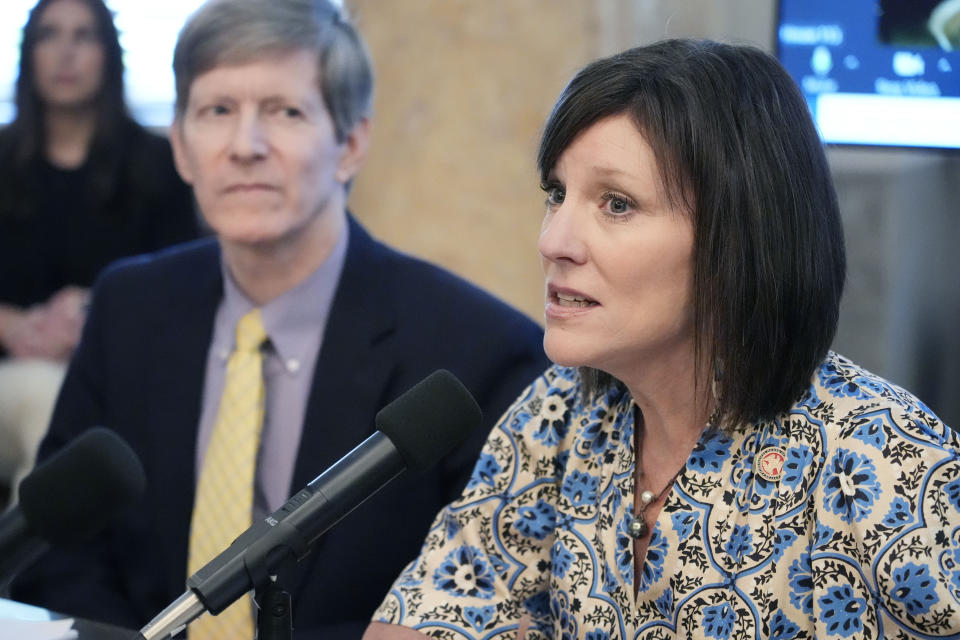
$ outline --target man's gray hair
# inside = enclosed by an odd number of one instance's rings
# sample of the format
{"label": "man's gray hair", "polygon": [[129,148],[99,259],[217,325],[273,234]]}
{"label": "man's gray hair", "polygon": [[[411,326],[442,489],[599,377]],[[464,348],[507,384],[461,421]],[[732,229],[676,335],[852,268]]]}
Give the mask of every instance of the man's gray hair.
{"label": "man's gray hair", "polygon": [[315,51],[318,57],[319,88],[332,120],[338,141],[343,142],[359,119],[369,116],[372,108],[373,78],[369,54],[363,41],[343,11],[326,0],[208,0],[188,20],[180,32],[174,52],[173,66],[176,83],[176,117],[181,118],[185,112],[192,83],[198,76],[219,66],[245,64],[268,57],[304,49]]}

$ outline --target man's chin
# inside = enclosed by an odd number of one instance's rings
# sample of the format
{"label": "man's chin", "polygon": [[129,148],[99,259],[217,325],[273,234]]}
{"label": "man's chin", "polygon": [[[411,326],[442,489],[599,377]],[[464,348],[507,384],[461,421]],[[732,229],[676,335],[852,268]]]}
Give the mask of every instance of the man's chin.
{"label": "man's chin", "polygon": [[249,230],[242,232],[233,232],[229,233],[217,232],[217,236],[222,246],[249,252],[262,253],[273,252],[284,244],[283,235],[266,230]]}

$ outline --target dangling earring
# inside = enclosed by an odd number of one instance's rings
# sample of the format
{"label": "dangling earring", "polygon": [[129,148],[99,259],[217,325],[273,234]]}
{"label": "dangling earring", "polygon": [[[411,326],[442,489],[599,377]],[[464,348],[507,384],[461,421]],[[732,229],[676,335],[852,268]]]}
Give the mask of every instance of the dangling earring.
{"label": "dangling earring", "polygon": [[720,378],[722,374],[722,365],[719,360],[714,360],[713,373],[710,386],[713,409],[707,423],[707,427],[720,427]]}

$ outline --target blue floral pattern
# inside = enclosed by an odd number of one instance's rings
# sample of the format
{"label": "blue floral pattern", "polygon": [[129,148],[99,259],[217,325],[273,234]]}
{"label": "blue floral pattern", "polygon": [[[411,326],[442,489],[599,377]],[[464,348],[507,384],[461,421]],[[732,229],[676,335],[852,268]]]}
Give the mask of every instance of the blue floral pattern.
{"label": "blue floral pattern", "polygon": [[818,549],[822,549],[830,545],[834,538],[836,531],[832,528],[819,522],[814,532],[813,546]]}
{"label": "blue floral pattern", "polygon": [[632,519],[632,511],[631,517],[625,518],[619,523],[616,544],[617,542],[616,559],[618,568],[625,583],[633,585],[633,554],[634,546],[633,539],[629,534],[627,528],[629,523]]}
{"label": "blue floral pattern", "polygon": [[944,492],[946,496],[955,509],[960,510],[960,476],[948,482],[944,486]]}
{"label": "blue floral pattern", "polygon": [[860,376],[851,377],[839,366],[829,362],[820,367],[819,378],[824,389],[831,395],[838,398],[852,398],[858,400],[870,399],[871,394],[859,384]]}
{"label": "blue floral pattern", "polygon": [[889,513],[883,518],[882,523],[886,526],[892,528],[900,527],[913,521],[912,511],[910,505],[903,497],[897,496],[891,504]]}
{"label": "blue floral pattern", "polygon": [[582,506],[591,504],[596,501],[600,478],[589,474],[574,470],[567,475],[563,482],[561,489],[561,493],[575,506]]}
{"label": "blue floral pattern", "polygon": [[883,422],[880,416],[873,416],[862,423],[852,434],[852,436],[877,450],[882,450],[886,443],[886,435],[883,428]]}
{"label": "blue floral pattern", "polygon": [[660,579],[663,574],[664,567],[669,544],[666,538],[661,532],[659,523],[657,523],[651,536],[647,551],[646,560],[644,564],[640,579],[639,591],[646,592]]}
{"label": "blue floral pattern", "polygon": [[702,622],[705,635],[710,638],[715,638],[718,640],[727,640],[732,634],[737,617],[736,613],[729,603],[722,603],[722,604],[706,607],[703,611],[703,620]]}
{"label": "blue floral pattern", "polygon": [[697,444],[687,464],[691,468],[706,473],[710,472],[717,473],[722,469],[723,464],[731,455],[730,448],[733,441],[731,437],[720,431],[713,431],[706,434]]}
{"label": "blue floral pattern", "polygon": [[494,606],[485,606],[483,607],[468,607],[464,608],[464,613],[465,617],[472,627],[478,631],[484,630],[493,618],[496,610]]}
{"label": "blue floral pattern", "polygon": [[783,476],[780,481],[780,485],[795,490],[799,489],[807,471],[813,462],[813,454],[811,450],[808,446],[796,446],[788,449],[786,455],[786,459],[783,466]]}
{"label": "blue floral pattern", "polygon": [[687,511],[675,513],[671,515],[671,520],[674,531],[681,542],[686,540],[694,531],[696,523],[696,516],[693,512]]}
{"label": "blue floral pattern", "polygon": [[871,507],[879,495],[881,487],[876,475],[874,462],[869,456],[841,448],[835,454],[824,477],[824,504],[825,508],[839,515],[848,524],[862,520],[871,513]]}
{"label": "blue floral pattern", "polygon": [[[960,438],[908,393],[831,353],[812,378],[812,385],[792,409],[766,422],[704,432],[654,520],[646,555],[639,559],[625,527],[634,510],[634,404],[624,388],[616,385],[593,400],[585,400],[576,368],[552,367],[523,394],[491,433],[464,495],[439,514],[420,555],[398,578],[374,618],[414,627],[426,635],[441,638],[511,638],[523,615],[531,617],[528,639],[648,640],[687,637],[784,640],[960,637]],[[782,476],[775,482],[754,475],[753,462],[768,445],[786,451]]]}
{"label": "blue floral pattern", "polygon": [[467,486],[468,489],[473,489],[481,485],[487,485],[494,488],[494,478],[502,469],[494,456],[488,453],[482,453],[479,458]]}
{"label": "blue floral pattern", "polygon": [[732,557],[735,563],[740,563],[743,558],[753,551],[752,538],[752,534],[749,528],[745,525],[735,525],[728,541],[724,546],[725,551]]}
{"label": "blue floral pattern", "polygon": [[519,531],[522,535],[541,540],[545,539],[554,529],[556,513],[553,506],[541,499],[532,507],[519,507],[518,512],[518,519],[513,523],[513,527]]}
{"label": "blue floral pattern", "polygon": [[534,426],[533,439],[539,441],[545,446],[555,446],[566,436],[569,426],[570,407],[568,399],[558,393],[553,393],[542,399],[539,410],[531,421]]}
{"label": "blue floral pattern", "polygon": [[810,614],[813,609],[813,600],[812,596],[814,585],[813,574],[808,553],[804,552],[790,564],[788,571],[789,585],[789,596],[791,604],[804,614]]}
{"label": "blue floral pattern", "polygon": [[778,529],[774,535],[774,545],[773,560],[778,561],[782,558],[785,552],[793,543],[799,537],[791,529]]}
{"label": "blue floral pattern", "polygon": [[866,608],[866,599],[857,596],[851,585],[829,586],[826,595],[819,598],[818,602],[823,620],[826,624],[826,630],[829,635],[838,635],[844,637],[859,637],[864,630],[862,618]]}
{"label": "blue floral pattern", "polygon": [[654,604],[660,615],[667,619],[671,619],[673,615],[674,611],[673,593],[672,590],[668,588],[663,593],[655,602]]}
{"label": "blue floral pattern", "polygon": [[800,627],[787,618],[785,614],[782,610],[778,610],[774,615],[770,625],[770,640],[792,640],[800,634]]}
{"label": "blue floral pattern", "polygon": [[450,594],[463,597],[472,596],[487,599],[492,597],[494,590],[494,576],[489,564],[485,561],[480,550],[472,547],[463,546],[449,553],[434,573],[434,584],[438,590]]}
{"label": "blue floral pattern", "polygon": [[561,578],[565,578],[575,560],[575,556],[558,541],[553,545],[551,556],[551,563],[554,573]]}
{"label": "blue floral pattern", "polygon": [[[939,566],[943,573],[949,577],[951,593],[956,600],[960,601],[960,546],[943,552],[940,557]],[[953,538],[956,538],[958,531],[955,529]]]}
{"label": "blue floral pattern", "polygon": [[936,591],[933,578],[930,574],[927,565],[921,566],[911,562],[893,571],[894,587],[892,597],[896,600],[903,603],[911,616],[917,616],[929,612],[932,606],[938,602],[939,597]]}

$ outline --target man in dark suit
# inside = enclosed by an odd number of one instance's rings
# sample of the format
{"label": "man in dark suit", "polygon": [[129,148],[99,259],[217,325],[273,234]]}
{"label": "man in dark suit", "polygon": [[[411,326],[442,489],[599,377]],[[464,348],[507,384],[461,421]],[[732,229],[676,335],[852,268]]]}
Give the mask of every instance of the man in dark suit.
{"label": "man in dark suit", "polygon": [[75,615],[138,629],[184,591],[195,493],[215,426],[238,320],[255,309],[268,337],[261,351],[266,404],[256,464],[252,511],[255,518],[276,510],[289,496],[375,431],[375,412],[437,368],[450,369],[472,392],[484,411],[484,428],[429,473],[402,475],[327,533],[303,562],[280,575],[283,586],[292,594],[296,637],[359,637],[378,603],[402,567],[415,556],[434,514],[463,488],[487,430],[527,384],[546,366],[539,327],[521,314],[440,268],[398,253],[375,241],[345,210],[347,187],[362,163],[368,139],[372,78],[365,48],[350,23],[324,0],[228,0],[204,4],[181,31],[174,58],[178,97],[171,137],[180,174],[193,186],[202,215],[217,237],[115,265],[96,284],[84,335],[70,368],[40,458],[47,457],[87,428],[102,424],[118,431],[141,456],[149,481],[146,497],[95,541],[74,550],[55,550],[23,574],[12,592],[15,598]]}

